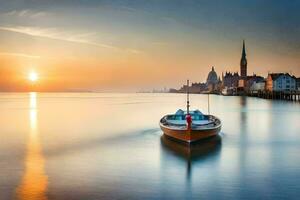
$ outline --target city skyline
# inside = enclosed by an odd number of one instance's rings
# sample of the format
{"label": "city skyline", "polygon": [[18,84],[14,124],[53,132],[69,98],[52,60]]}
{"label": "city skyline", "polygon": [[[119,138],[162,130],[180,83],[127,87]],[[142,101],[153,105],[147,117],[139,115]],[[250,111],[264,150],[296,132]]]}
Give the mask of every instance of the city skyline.
{"label": "city skyline", "polygon": [[[300,5],[298,1],[250,1],[169,1],[83,1],[79,0],[73,1],[64,0],[59,2],[47,0],[40,2],[29,0],[1,1],[0,16],[0,91],[27,91],[31,90],[46,91],[134,91],[165,87],[180,87],[188,77],[193,82],[204,82],[212,65],[220,76],[224,71],[239,72],[242,41],[246,41],[248,68],[248,75],[257,74],[265,77],[270,72],[287,72],[296,76],[300,77],[300,53],[299,24],[300,15],[297,11]],[[28,77],[36,77],[36,81],[28,81]]]}

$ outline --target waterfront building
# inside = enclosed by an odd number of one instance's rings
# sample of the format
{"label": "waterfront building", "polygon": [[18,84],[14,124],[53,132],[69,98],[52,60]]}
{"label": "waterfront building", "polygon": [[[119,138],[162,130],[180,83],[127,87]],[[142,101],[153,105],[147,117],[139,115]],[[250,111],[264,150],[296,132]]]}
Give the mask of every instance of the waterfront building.
{"label": "waterfront building", "polygon": [[245,90],[247,86],[247,64],[246,53],[245,46],[245,42],[243,39],[243,43],[242,54],[240,64],[240,78],[238,82],[238,88],[242,89],[240,90]]}
{"label": "waterfront building", "polygon": [[[265,82],[265,78],[261,76],[256,76],[258,75],[254,74],[251,76],[247,76],[246,88],[244,89],[249,90],[250,90],[250,89],[253,84]],[[261,85],[260,83],[259,85]]]}
{"label": "waterfront building", "polygon": [[246,54],[245,45],[245,41],[243,40],[242,56],[241,59],[240,63],[240,67],[241,79],[242,79],[246,80],[247,76],[247,63]]}
{"label": "waterfront building", "polygon": [[231,88],[232,87],[238,87],[238,82],[240,78],[239,74],[237,72],[233,73],[229,72],[226,72],[224,76],[224,74],[222,75],[223,87]]}
{"label": "waterfront building", "polygon": [[243,90],[246,89],[248,80],[253,78],[251,77],[253,76],[248,77],[247,74],[247,61],[246,54],[245,41],[243,41],[242,53],[240,63],[240,76],[236,71],[235,73],[227,72],[226,72],[224,76],[222,74],[223,82],[223,87],[232,88],[242,88]]}
{"label": "waterfront building", "polygon": [[[189,92],[192,93],[210,92],[216,93],[222,90],[222,82],[220,78],[217,74],[213,66],[211,70],[208,74],[207,78],[206,83],[197,82],[193,83],[189,86]],[[172,92],[185,93],[187,90],[187,85],[184,85],[178,90],[173,89],[169,91]]]}
{"label": "waterfront building", "polygon": [[266,82],[264,81],[260,81],[262,82],[253,82],[249,89],[250,91],[250,92],[254,93],[259,91],[263,91],[265,90],[265,86]]}
{"label": "waterfront building", "polygon": [[292,91],[296,90],[296,77],[289,75],[291,74],[285,73],[270,73],[267,78],[266,81],[266,90],[269,91]]}
{"label": "waterfront building", "polygon": [[300,92],[300,78],[299,76],[296,80],[296,84],[297,90],[299,90]]}
{"label": "waterfront building", "polygon": [[[200,93],[207,90],[207,86],[206,83],[192,83],[189,87],[189,92],[192,93]],[[179,90],[174,89],[170,89],[170,92],[175,93],[186,93],[187,91],[187,85],[183,85]]]}
{"label": "waterfront building", "polygon": [[[265,78],[261,76],[257,76],[256,74],[251,75],[247,75],[247,63],[245,42],[243,39],[242,53],[240,63],[240,76],[238,72],[228,72],[222,73],[222,80],[218,76],[213,66],[207,77],[206,83],[194,83],[189,87],[189,91],[192,93],[210,92],[211,93],[221,93],[227,95],[238,95],[247,94],[248,92],[269,91],[291,91],[300,90],[300,77],[298,78],[287,73],[274,73],[268,74],[268,76],[265,80]],[[178,90],[172,89],[171,92],[186,92],[187,86],[185,85]]]}
{"label": "waterfront building", "polygon": [[174,88],[170,88],[169,91],[169,93],[178,93],[178,90]]}
{"label": "waterfront building", "polygon": [[199,93],[203,91],[207,90],[207,87],[205,83],[192,83],[189,89],[190,93]]}
{"label": "waterfront building", "polygon": [[218,77],[216,72],[215,71],[214,67],[212,67],[212,68],[208,75],[206,83],[207,87],[209,92],[212,92],[217,90],[220,82],[220,79]]}

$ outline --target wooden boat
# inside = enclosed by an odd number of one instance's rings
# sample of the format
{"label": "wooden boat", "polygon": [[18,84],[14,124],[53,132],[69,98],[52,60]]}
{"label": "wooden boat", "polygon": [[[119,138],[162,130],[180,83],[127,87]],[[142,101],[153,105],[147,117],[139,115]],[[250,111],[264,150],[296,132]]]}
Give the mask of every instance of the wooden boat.
{"label": "wooden boat", "polygon": [[[172,138],[189,143],[194,142],[217,135],[221,129],[221,123],[220,119],[212,115],[205,115],[201,112],[199,110],[189,111],[189,93],[187,90],[187,112],[180,109],[174,114],[167,115],[163,117],[160,121],[160,127],[164,133],[166,135]],[[189,88],[189,84],[187,84],[187,88]]]}

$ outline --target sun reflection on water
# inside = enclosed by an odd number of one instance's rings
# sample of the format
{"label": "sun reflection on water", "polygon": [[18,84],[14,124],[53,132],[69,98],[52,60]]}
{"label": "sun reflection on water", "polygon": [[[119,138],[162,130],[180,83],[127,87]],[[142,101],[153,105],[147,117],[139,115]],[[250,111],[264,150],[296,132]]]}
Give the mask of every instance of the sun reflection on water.
{"label": "sun reflection on water", "polygon": [[39,134],[37,124],[37,93],[30,93],[30,97],[29,124],[30,124],[29,139],[27,144],[27,148],[25,162],[25,169],[24,174],[20,183],[17,189],[17,198],[24,200],[46,200],[47,198],[46,194],[47,190],[48,182],[48,178],[45,172],[45,159],[42,152],[41,145],[39,139]]}

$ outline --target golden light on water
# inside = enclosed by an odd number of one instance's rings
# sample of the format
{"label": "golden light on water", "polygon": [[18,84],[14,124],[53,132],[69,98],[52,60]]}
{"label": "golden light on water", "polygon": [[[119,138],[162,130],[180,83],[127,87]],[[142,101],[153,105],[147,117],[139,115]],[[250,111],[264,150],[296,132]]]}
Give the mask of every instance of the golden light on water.
{"label": "golden light on water", "polygon": [[28,75],[28,79],[32,82],[36,82],[37,81],[39,77],[37,73],[35,71],[31,71]]}
{"label": "golden light on water", "polygon": [[37,94],[33,92],[30,95],[29,123],[30,127],[29,135],[29,139],[27,145],[27,149],[25,161],[25,169],[24,174],[20,183],[17,189],[17,198],[24,200],[46,200],[47,198],[46,194],[47,190],[48,182],[48,178],[45,172],[45,159],[43,155],[41,146],[39,138],[37,114]]}

